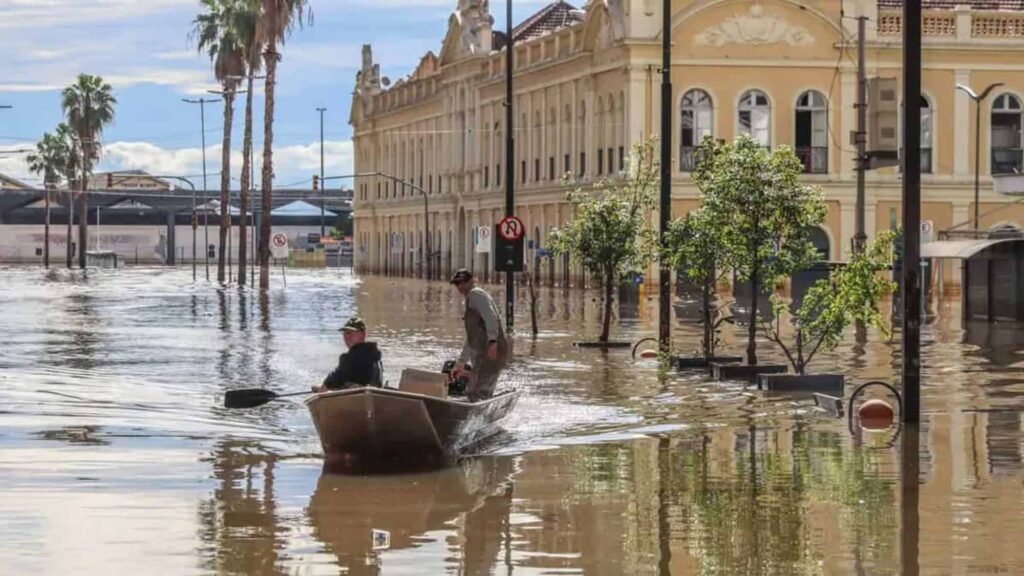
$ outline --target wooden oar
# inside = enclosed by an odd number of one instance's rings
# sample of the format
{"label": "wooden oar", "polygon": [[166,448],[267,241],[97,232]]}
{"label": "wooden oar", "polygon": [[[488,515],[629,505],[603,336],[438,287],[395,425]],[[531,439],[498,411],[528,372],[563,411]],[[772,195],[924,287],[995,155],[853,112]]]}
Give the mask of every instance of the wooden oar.
{"label": "wooden oar", "polygon": [[224,407],[231,409],[241,409],[258,407],[276,399],[294,396],[313,394],[314,392],[310,390],[308,391],[279,394],[267,389],[240,389],[238,390],[230,390],[225,394]]}

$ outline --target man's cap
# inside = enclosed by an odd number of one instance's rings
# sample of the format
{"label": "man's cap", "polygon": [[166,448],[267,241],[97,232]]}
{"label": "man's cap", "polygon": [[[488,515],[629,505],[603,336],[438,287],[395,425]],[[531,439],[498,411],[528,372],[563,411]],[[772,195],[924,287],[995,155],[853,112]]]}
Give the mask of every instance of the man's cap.
{"label": "man's cap", "polygon": [[346,332],[362,332],[366,331],[366,327],[365,323],[362,319],[357,316],[352,316],[346,323],[339,331]]}
{"label": "man's cap", "polygon": [[453,275],[450,281],[451,284],[459,284],[466,281],[473,279],[472,273],[468,270],[463,268],[456,271]]}

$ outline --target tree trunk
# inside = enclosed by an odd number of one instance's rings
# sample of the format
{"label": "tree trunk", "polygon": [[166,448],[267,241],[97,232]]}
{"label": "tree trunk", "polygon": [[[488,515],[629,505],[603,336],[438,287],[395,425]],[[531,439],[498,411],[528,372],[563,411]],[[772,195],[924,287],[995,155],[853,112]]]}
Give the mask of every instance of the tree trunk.
{"label": "tree trunk", "polygon": [[50,228],[51,210],[50,201],[52,185],[52,179],[45,184],[44,226],[44,249],[43,253],[44,259],[44,267],[49,269],[50,263]]}
{"label": "tree trunk", "polygon": [[239,238],[239,286],[245,286],[247,281],[247,263],[248,253],[247,230],[247,217],[249,197],[249,192],[252,184],[250,176],[252,153],[252,127],[253,87],[254,81],[251,70],[247,81],[248,87],[246,102],[246,110],[243,149],[243,161],[241,175]]}
{"label": "tree trunk", "polygon": [[79,268],[84,270],[87,266],[87,260],[86,256],[88,237],[88,198],[87,194],[88,186],[88,178],[89,170],[84,168],[81,186],[79,217],[79,239],[78,254]]}
{"label": "tree trunk", "polygon": [[265,290],[269,288],[269,262],[270,258],[269,245],[271,233],[272,192],[273,168],[273,130],[275,95],[276,66],[279,58],[275,47],[271,45],[264,54],[266,67],[264,128],[262,182],[262,209],[261,230],[259,246],[260,272],[260,289]]}
{"label": "tree trunk", "polygon": [[703,338],[703,348],[705,359],[710,362],[714,355],[715,351],[715,344],[714,340],[715,334],[715,319],[712,313],[711,290],[711,285],[714,281],[715,273],[711,272],[705,280],[703,284],[702,297],[702,310],[704,331]]}
{"label": "tree trunk", "polygon": [[614,285],[614,274],[610,272],[606,272],[604,279],[604,311],[602,333],[599,341],[606,344],[609,340],[610,330],[610,323],[612,311],[612,305]]}
{"label": "tree trunk", "polygon": [[73,233],[73,226],[75,202],[74,193],[74,187],[76,183],[73,181],[69,181],[67,195],[67,215],[66,238],[66,268],[71,269],[73,265],[72,239]]}
{"label": "tree trunk", "polygon": [[217,279],[222,285],[226,279],[226,248],[232,220],[229,197],[231,178],[230,162],[233,119],[233,107],[234,93],[226,89],[224,96],[224,122],[222,154],[219,242]]}
{"label": "tree trunk", "polygon": [[760,288],[759,267],[759,263],[755,260],[753,269],[750,280],[751,285],[750,308],[750,313],[748,331],[747,364],[753,366],[757,365],[756,344],[756,336],[758,316],[758,299]]}

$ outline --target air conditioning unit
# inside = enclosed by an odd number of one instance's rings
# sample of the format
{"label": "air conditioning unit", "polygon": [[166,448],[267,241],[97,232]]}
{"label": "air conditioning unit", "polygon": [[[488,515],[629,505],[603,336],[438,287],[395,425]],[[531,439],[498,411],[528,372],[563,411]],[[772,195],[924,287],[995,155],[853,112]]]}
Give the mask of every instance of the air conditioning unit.
{"label": "air conditioning unit", "polygon": [[896,78],[875,78],[868,79],[868,109],[867,154],[869,158],[868,167],[872,169],[899,165],[899,98]]}

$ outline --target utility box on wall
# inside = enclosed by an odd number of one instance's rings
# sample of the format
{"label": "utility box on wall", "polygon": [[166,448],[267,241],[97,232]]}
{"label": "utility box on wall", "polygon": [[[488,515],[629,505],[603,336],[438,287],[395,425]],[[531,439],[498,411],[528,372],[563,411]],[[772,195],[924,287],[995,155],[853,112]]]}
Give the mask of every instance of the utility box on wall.
{"label": "utility box on wall", "polygon": [[876,78],[868,79],[868,114],[867,145],[868,167],[873,169],[899,165],[899,107],[898,86],[895,78]]}

